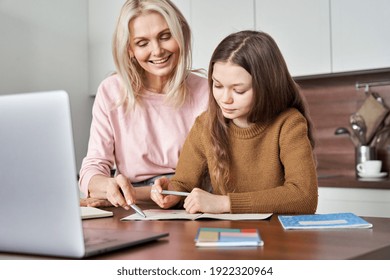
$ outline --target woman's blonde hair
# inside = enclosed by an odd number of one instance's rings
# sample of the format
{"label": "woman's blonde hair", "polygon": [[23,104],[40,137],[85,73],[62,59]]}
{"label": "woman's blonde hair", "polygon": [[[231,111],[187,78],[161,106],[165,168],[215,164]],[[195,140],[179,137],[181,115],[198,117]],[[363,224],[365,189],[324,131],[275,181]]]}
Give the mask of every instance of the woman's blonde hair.
{"label": "woman's blonde hair", "polygon": [[184,103],[187,93],[187,89],[184,81],[188,74],[191,67],[191,33],[190,28],[185,18],[176,6],[170,0],[128,0],[123,5],[117,22],[112,44],[112,51],[117,73],[121,80],[123,85],[121,98],[117,102],[118,106],[126,104],[127,109],[134,108],[134,106],[139,100],[140,93],[144,87],[142,76],[144,77],[144,70],[135,59],[130,57],[129,48],[131,34],[129,30],[130,21],[141,15],[156,12],[163,16],[168,26],[173,37],[179,45],[180,51],[178,63],[172,76],[166,87],[166,100],[177,107]]}

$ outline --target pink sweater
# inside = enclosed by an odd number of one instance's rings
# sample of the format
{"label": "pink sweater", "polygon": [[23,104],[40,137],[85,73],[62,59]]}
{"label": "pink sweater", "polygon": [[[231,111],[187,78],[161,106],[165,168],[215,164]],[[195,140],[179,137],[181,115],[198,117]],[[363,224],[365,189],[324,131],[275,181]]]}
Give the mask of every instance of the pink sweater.
{"label": "pink sweater", "polygon": [[86,196],[88,192],[88,185],[91,178],[97,174],[109,176],[111,168],[116,164],[117,171],[127,177],[132,182],[139,182],[161,174],[174,173],[178,162],[179,155],[187,135],[197,116],[207,109],[208,97],[208,90],[207,79],[191,73],[186,82],[189,89],[189,95],[182,107],[176,108],[165,103],[165,95],[148,92],[142,97],[142,104],[138,104],[126,114],[123,106],[115,107],[115,102],[119,95],[120,83],[118,76],[114,75],[107,78],[100,85],[97,93],[92,112],[93,116],[87,155],[83,160],[80,172],[80,189]]}

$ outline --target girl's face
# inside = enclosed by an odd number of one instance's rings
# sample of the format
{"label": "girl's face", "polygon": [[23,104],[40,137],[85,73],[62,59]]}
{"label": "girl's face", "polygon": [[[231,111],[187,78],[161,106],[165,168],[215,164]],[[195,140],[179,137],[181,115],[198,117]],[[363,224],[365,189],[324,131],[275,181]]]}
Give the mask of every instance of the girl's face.
{"label": "girl's face", "polygon": [[252,80],[252,76],[243,68],[235,64],[228,62],[216,62],[213,67],[213,72],[212,76],[213,84],[213,95],[225,118],[231,119],[237,126],[244,128],[249,126],[248,115],[251,109],[253,97]]}
{"label": "girl's face", "polygon": [[173,38],[169,28],[163,16],[158,13],[153,12],[148,14],[141,15],[131,21],[129,27],[131,36],[130,39],[130,55],[135,57],[139,64],[146,72],[147,78],[150,79],[160,78],[167,79],[174,70],[177,65],[179,58],[180,49],[177,41]]}

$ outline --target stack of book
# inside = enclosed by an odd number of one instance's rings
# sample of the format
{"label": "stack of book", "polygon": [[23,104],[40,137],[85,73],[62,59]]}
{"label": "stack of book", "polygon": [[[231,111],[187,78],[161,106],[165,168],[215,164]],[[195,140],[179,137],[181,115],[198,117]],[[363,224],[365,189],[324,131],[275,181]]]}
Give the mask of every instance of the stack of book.
{"label": "stack of book", "polygon": [[247,247],[252,247],[263,246],[264,243],[257,229],[244,229],[222,228],[199,228],[195,240],[195,245],[198,247],[234,247],[238,246]]}

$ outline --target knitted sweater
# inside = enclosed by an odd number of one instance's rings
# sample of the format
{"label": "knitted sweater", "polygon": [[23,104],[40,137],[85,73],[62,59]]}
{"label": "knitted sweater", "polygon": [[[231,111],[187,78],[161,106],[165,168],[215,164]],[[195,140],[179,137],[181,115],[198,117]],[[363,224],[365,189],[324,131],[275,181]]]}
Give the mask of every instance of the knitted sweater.
{"label": "knitted sweater", "polygon": [[[318,193],[315,158],[307,134],[307,122],[303,115],[295,109],[288,109],[277,117],[272,123],[268,124],[257,123],[247,128],[240,128],[230,122],[228,135],[231,150],[230,187],[221,186],[225,193],[218,191],[219,188],[213,188],[213,194],[228,194],[231,204],[231,213],[315,213],[317,207]],[[207,122],[209,116],[206,112],[198,117],[188,136],[181,153],[175,176],[171,180],[174,189],[181,191],[190,191],[197,186],[201,188],[202,176],[206,170],[211,174],[213,161],[212,144],[210,138],[210,132]],[[215,179],[211,175],[211,185],[216,186]]]}

